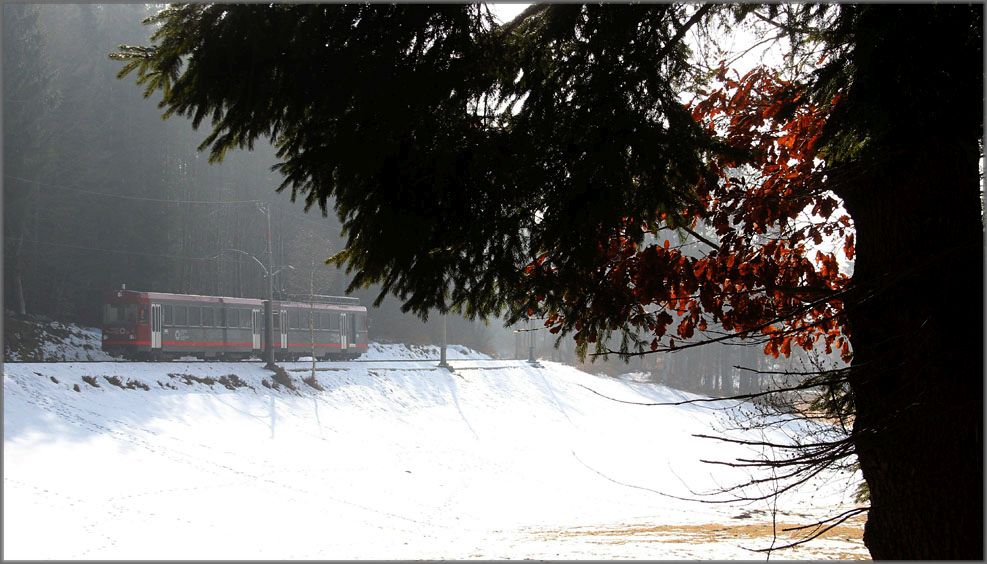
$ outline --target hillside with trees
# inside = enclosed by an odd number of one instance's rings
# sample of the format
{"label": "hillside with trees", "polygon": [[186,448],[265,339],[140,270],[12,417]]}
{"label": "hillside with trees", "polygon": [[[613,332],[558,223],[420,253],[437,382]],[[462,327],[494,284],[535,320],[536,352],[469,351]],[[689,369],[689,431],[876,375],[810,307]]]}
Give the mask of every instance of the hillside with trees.
{"label": "hillside with trees", "polygon": [[[145,101],[140,92],[115,78],[120,66],[106,56],[121,43],[146,43],[150,30],[136,23],[159,10],[150,5],[19,5],[3,6],[4,96],[4,308],[23,322],[33,316],[98,327],[104,294],[123,285],[141,290],[259,298],[266,288],[262,271],[249,255],[263,258],[266,251],[266,218],[259,205],[271,207],[274,264],[293,266],[275,277],[277,297],[343,293],[351,278],[338,269],[324,266],[324,260],[343,247],[339,222],[273,192],[281,177],[270,168],[276,163],[275,149],[265,141],[258,142],[251,153],[230,153],[224,166],[213,166],[195,149],[199,141],[184,120],[161,120],[161,111]],[[442,324],[436,319],[426,323],[402,313],[396,300],[386,300],[372,315],[376,338],[413,343],[439,343]],[[463,344],[494,351],[497,338],[510,342],[510,334],[495,323],[488,327],[449,317],[448,324]],[[375,295],[368,289],[353,293],[368,303]]]}

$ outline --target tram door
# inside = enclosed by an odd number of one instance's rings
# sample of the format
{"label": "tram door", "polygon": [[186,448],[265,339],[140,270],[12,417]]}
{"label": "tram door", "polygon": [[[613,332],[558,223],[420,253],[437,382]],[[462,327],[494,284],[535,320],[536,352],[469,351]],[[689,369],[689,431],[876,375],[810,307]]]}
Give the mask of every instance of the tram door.
{"label": "tram door", "polygon": [[150,315],[151,337],[151,349],[161,349],[162,322],[162,315],[161,304],[151,304]]}
{"label": "tram door", "polygon": [[280,313],[281,320],[280,327],[280,341],[282,349],[287,349],[288,345],[288,339],[287,335],[288,327],[288,316],[286,310],[281,310]]}
{"label": "tram door", "polygon": [[346,313],[340,313],[340,341],[341,349],[346,350],[348,347],[348,327],[347,320],[348,322],[348,317]]}
{"label": "tram door", "polygon": [[356,314],[352,314],[348,316],[347,334],[348,332],[348,341],[351,346],[355,346],[357,342],[356,334],[357,316]]}
{"label": "tram door", "polygon": [[257,309],[252,309],[252,327],[253,331],[252,338],[252,349],[261,349],[261,329],[263,325],[262,315],[261,311]]}

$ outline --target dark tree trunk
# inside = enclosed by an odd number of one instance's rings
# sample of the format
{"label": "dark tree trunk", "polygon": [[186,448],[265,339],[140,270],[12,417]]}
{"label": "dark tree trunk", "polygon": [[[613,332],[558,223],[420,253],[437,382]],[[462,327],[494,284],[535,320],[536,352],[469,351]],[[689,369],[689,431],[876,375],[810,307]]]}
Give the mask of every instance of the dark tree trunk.
{"label": "dark tree trunk", "polygon": [[17,312],[22,316],[26,315],[27,311],[25,298],[24,295],[22,275],[22,269],[19,263],[16,275],[17,310]]}
{"label": "dark tree trunk", "polygon": [[731,396],[735,393],[733,387],[733,366],[733,351],[731,347],[725,346],[720,346],[720,362],[719,391],[721,396]]}
{"label": "dark tree trunk", "polygon": [[875,559],[983,559],[983,265],[984,237],[978,166],[983,128],[983,6],[942,5],[924,6],[850,6],[852,52],[842,64],[853,76],[828,126],[837,135],[831,185],[843,199],[856,227],[856,258],[852,292],[845,303],[854,355],[850,381],[856,412],[852,437],[872,502],[863,539]]}
{"label": "dark tree trunk", "polygon": [[24,268],[23,251],[24,231],[27,227],[22,227],[21,235],[18,243],[15,260],[16,270],[15,278],[17,306],[17,312],[22,316],[26,314],[27,310],[23,284],[23,272]]}
{"label": "dark tree trunk", "polygon": [[865,531],[865,542],[875,559],[981,559],[983,555],[983,380],[983,234],[977,191],[977,157],[948,139],[928,139],[894,161],[899,167],[876,167],[843,196],[857,228],[856,293],[848,308],[854,354],[851,384],[858,413],[853,430],[857,455],[871,494],[871,509]]}

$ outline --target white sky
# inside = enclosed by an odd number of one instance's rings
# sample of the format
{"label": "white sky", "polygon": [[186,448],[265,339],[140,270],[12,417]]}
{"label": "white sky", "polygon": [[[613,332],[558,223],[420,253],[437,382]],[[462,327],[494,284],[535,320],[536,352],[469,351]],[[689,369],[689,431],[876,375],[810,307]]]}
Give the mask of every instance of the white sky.
{"label": "white sky", "polygon": [[[741,75],[760,63],[775,65],[781,64],[782,60],[780,47],[785,46],[784,42],[775,45],[766,44],[754,49],[736,61],[734,66]],[[745,49],[763,39],[764,29],[756,30],[746,23],[744,25],[735,27],[722,36],[721,45],[734,54],[738,54]],[[503,23],[510,21],[528,7],[532,5],[531,3],[495,3],[489,5],[495,16]],[[689,40],[691,44],[696,40],[694,34],[690,34]]]}
{"label": "white sky", "polygon": [[495,16],[503,23],[508,22],[532,4],[528,3],[499,3],[495,4],[491,4],[490,7]]}

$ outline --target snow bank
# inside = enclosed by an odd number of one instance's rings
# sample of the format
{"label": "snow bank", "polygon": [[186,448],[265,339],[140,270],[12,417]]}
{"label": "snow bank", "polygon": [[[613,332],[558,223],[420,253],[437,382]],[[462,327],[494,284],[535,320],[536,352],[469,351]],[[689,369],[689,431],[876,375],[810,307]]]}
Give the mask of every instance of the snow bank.
{"label": "snow bank", "polygon": [[[732,533],[753,522],[771,523],[769,503],[716,505],[680,500],[745,478],[734,469],[706,464],[701,459],[729,460],[752,453],[736,445],[694,438],[693,434],[727,433],[732,424],[725,404],[653,407],[622,404],[597,395],[637,402],[676,401],[692,396],[654,384],[591,375],[558,363],[494,360],[459,346],[448,349],[454,373],[436,366],[437,350],[374,344],[362,362],[318,363],[313,382],[310,362],[283,363],[294,390],[278,384],[260,363],[166,363],[6,364],[4,378],[4,537],[7,558],[442,559],[475,558],[763,558],[743,547],[767,547],[772,539],[738,537]],[[831,474],[779,500],[779,523],[801,523],[848,508],[850,475]],[[811,558],[867,555],[858,537],[832,538],[772,557]],[[779,440],[792,426],[766,438]]]}
{"label": "snow bank", "polygon": [[9,316],[5,319],[4,336],[4,351],[5,361],[39,361],[43,362],[64,361],[109,361],[115,359],[101,350],[101,330],[97,328],[83,327],[73,324],[40,319],[15,319]]}
{"label": "snow bank", "polygon": [[[372,342],[368,345],[368,351],[360,358],[367,360],[434,360],[440,357],[440,347],[433,345],[419,345],[387,344]],[[447,346],[446,356],[448,360],[478,359],[487,360],[491,357],[483,353],[478,352],[461,345],[451,344]]]}

